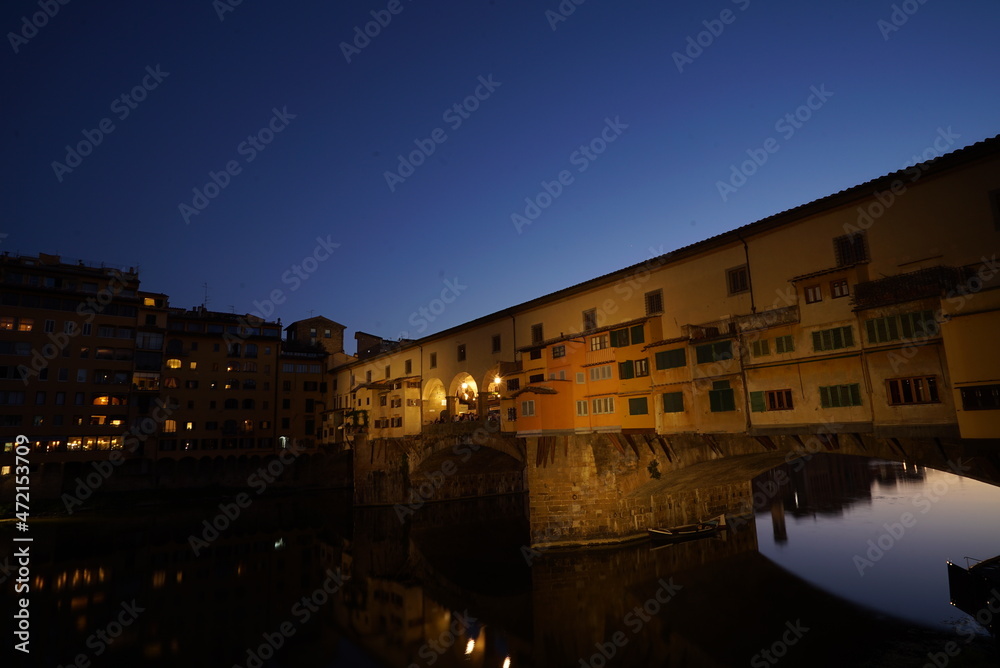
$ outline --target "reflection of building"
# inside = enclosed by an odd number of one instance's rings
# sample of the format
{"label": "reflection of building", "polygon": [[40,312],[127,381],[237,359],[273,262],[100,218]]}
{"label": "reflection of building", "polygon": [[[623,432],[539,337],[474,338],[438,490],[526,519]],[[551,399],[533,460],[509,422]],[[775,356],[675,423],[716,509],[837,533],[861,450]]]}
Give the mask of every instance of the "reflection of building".
{"label": "reflection of building", "polygon": [[400,433],[414,436],[443,413],[462,412],[458,391],[463,384],[477,389],[476,413],[484,415],[491,393],[480,391],[501,377],[503,430],[523,436],[611,431],[667,434],[747,431],[764,436],[812,433],[817,423],[837,423],[839,432],[890,438],[1000,437],[1000,351],[988,344],[1000,323],[1000,272],[987,258],[997,247],[1000,210],[1000,137],[955,152],[929,163],[886,176],[634,265],[412,342],[366,343],[365,353],[337,370],[334,411],[354,410],[366,382],[420,379],[421,416],[404,417]]}

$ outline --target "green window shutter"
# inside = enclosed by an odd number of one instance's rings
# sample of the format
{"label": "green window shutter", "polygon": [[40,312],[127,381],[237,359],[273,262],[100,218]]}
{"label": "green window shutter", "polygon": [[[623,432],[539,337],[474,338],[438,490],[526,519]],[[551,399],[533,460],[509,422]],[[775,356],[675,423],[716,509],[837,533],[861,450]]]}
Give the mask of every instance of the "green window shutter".
{"label": "green window shutter", "polygon": [[825,408],[831,407],[830,396],[830,387],[822,386],[818,389],[820,390],[821,406]]}
{"label": "green window shutter", "polygon": [[673,354],[671,356],[674,366],[679,367],[686,366],[686,351],[684,348],[680,348],[670,352]]}
{"label": "green window shutter", "polygon": [[612,330],[610,333],[610,343],[612,347],[623,347],[629,345],[629,337],[627,329],[622,329],[620,330]]}
{"label": "green window shutter", "polygon": [[722,391],[722,403],[724,411],[735,411],[735,391],[731,389]]}
{"label": "green window shutter", "polygon": [[843,335],[845,347],[850,347],[854,345],[853,335],[853,331],[852,327],[848,326],[843,328],[844,335]]}
{"label": "green window shutter", "polygon": [[877,337],[875,323],[875,319],[868,319],[865,323],[866,330],[869,342],[870,343],[877,343]]}
{"label": "green window shutter", "polygon": [[683,392],[671,392],[662,394],[663,400],[663,410],[665,413],[684,412],[683,399]]}
{"label": "green window shutter", "polygon": [[654,354],[655,368],[658,370],[660,370],[668,368],[667,357],[667,351],[661,351]]}
{"label": "green window shutter", "polygon": [[637,325],[632,327],[630,331],[631,335],[631,340],[633,344],[644,343],[644,330],[643,325]]}
{"label": "green window shutter", "polygon": [[644,415],[648,414],[648,403],[646,397],[629,398],[629,415]]}
{"label": "green window shutter", "polygon": [[814,351],[820,351],[824,350],[822,343],[822,337],[821,332],[816,331],[812,333]]}
{"label": "green window shutter", "polygon": [[720,396],[720,392],[716,390],[711,390],[713,391],[709,391],[710,407],[710,412],[719,412],[723,409],[721,407]]}
{"label": "green window shutter", "polygon": [[732,344],[730,341],[727,341],[715,344],[717,349],[716,356],[718,360],[727,360],[733,358],[732,349]]}
{"label": "green window shutter", "polygon": [[614,347],[618,347],[618,338],[616,329],[609,332],[609,340],[610,346]]}
{"label": "green window shutter", "polygon": [[634,362],[631,360],[627,360],[627,361],[619,363],[619,375],[621,379],[627,379],[634,378]]}
{"label": "green window shutter", "polygon": [[890,341],[896,340],[900,338],[899,324],[899,320],[898,316],[894,316],[886,318],[888,336],[887,340]]}
{"label": "green window shutter", "polygon": [[712,346],[710,345],[696,346],[696,360],[698,364],[708,363],[713,361]]}
{"label": "green window shutter", "polygon": [[862,405],[860,393],[860,389],[859,384],[852,384],[848,386],[851,400],[851,405],[856,406]]}
{"label": "green window shutter", "polygon": [[763,391],[750,392],[750,404],[752,412],[762,412],[766,411],[765,394]]}

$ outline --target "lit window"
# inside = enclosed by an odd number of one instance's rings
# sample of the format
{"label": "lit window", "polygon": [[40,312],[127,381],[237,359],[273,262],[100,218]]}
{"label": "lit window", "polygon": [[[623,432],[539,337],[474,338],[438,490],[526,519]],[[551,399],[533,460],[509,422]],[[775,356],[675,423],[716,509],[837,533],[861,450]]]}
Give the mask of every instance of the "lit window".
{"label": "lit window", "polygon": [[177,421],[170,419],[164,421],[163,428],[163,433],[175,433],[177,430]]}
{"label": "lit window", "polygon": [[604,349],[609,346],[609,338],[607,334],[600,334],[602,335],[595,336],[590,339],[590,350],[594,351]]}
{"label": "lit window", "polygon": [[193,370],[196,369],[197,369],[197,362],[193,361],[192,360],[189,364],[189,368]]}
{"label": "lit window", "polygon": [[179,368],[183,365],[180,359],[172,358],[166,361],[166,365],[168,368],[175,369]]}

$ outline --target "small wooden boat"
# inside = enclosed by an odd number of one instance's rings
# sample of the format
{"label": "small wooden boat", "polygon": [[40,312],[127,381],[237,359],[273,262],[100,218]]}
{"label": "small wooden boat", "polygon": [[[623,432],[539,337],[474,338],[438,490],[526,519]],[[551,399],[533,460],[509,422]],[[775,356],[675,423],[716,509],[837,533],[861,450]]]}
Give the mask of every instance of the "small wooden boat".
{"label": "small wooden boat", "polygon": [[[1000,586],[1000,555],[981,561],[966,557],[968,567],[964,568],[949,561],[947,563],[950,596],[952,605],[980,621],[980,616],[983,611],[993,611],[996,601],[997,591]],[[987,631],[1000,638],[1000,627],[996,615],[985,615]],[[968,566],[968,561],[979,561],[975,565]]]}
{"label": "small wooden boat", "polygon": [[717,532],[720,523],[720,519],[713,519],[692,524],[682,525],[666,528],[648,528],[647,530],[651,539],[656,542],[675,542],[709,536]]}

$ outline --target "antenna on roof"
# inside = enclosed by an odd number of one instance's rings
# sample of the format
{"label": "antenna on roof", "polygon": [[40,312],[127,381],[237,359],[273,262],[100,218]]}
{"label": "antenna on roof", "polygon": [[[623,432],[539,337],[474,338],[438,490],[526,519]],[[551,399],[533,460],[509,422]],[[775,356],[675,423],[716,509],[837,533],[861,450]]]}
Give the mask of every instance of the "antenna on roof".
{"label": "antenna on roof", "polygon": [[203,307],[207,308],[209,301],[209,287],[207,282],[203,284],[204,292]]}

